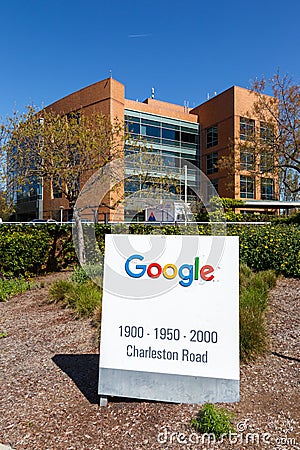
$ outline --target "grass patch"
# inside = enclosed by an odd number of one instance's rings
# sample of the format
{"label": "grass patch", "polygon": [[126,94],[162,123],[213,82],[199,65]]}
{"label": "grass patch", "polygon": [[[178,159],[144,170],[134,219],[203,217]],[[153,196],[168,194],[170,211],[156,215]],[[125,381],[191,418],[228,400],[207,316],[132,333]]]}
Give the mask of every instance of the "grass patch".
{"label": "grass patch", "polygon": [[276,274],[271,270],[255,273],[245,265],[241,265],[240,270],[240,356],[242,361],[248,361],[265,352],[268,348],[269,342],[265,318],[265,312],[268,302],[268,294],[270,289],[276,285]]}
{"label": "grass patch", "polygon": [[1,279],[0,282],[0,302],[6,301],[9,298],[15,295],[20,294],[30,289],[31,287],[30,283],[29,283],[24,279]]}
{"label": "grass patch", "polygon": [[228,411],[223,408],[217,408],[214,404],[206,403],[198,413],[196,418],[191,419],[191,426],[201,433],[214,434],[216,440],[229,435],[229,433],[235,433],[235,428],[231,421],[232,421],[234,417],[233,413]]}
{"label": "grass patch", "polygon": [[97,310],[100,318],[101,310],[102,290],[89,279],[83,282],[82,278],[79,282],[74,281],[70,280],[61,280],[53,283],[49,291],[50,300],[54,302],[60,302],[66,307],[72,308],[78,317],[92,317]]}
{"label": "grass patch", "polygon": [[[245,265],[241,265],[240,270],[240,357],[242,361],[247,361],[253,359],[257,356],[263,354],[268,348],[268,337],[265,319],[265,311],[267,307],[269,290],[276,285],[276,274],[271,270],[255,273]],[[102,301],[102,289],[92,282],[82,269],[75,269],[70,279],[57,281],[51,287],[49,293],[51,302],[59,302],[66,307],[72,308],[79,317],[91,317],[96,325],[100,326],[101,321]]]}

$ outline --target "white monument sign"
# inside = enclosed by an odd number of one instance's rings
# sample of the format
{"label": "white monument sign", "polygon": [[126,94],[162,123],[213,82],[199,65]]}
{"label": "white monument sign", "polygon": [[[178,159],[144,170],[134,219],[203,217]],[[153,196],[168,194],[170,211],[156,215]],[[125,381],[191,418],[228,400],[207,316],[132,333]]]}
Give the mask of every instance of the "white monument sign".
{"label": "white monument sign", "polygon": [[189,403],[238,401],[239,397],[239,327],[238,280],[239,269],[237,237],[212,236],[140,235],[106,235],[101,332],[99,391],[100,396],[116,396]]}

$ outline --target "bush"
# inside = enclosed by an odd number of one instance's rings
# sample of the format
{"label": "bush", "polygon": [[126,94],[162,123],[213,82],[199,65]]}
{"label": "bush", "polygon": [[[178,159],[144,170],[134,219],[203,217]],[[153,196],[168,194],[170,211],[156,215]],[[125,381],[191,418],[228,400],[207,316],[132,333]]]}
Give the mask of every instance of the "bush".
{"label": "bush", "polygon": [[276,276],[274,272],[270,271],[254,273],[246,266],[241,264],[240,271],[240,359],[246,361],[253,359],[257,356],[263,354],[268,348],[268,338],[267,327],[265,321],[265,312],[267,305],[268,294],[270,289],[276,285]]}
{"label": "bush", "polygon": [[281,274],[287,277],[300,277],[300,228],[295,225],[260,225],[256,226],[246,225],[229,225],[227,227],[227,235],[238,235],[240,239],[240,259],[242,263],[246,264],[255,271],[274,270],[277,274]]}
{"label": "bush", "polygon": [[51,301],[56,302],[63,302],[65,298],[65,296],[70,290],[72,286],[72,282],[65,280],[61,280],[54,282],[51,286],[49,290],[49,296]]}
{"label": "bush", "polygon": [[235,433],[235,428],[231,422],[234,417],[233,413],[228,412],[223,408],[217,408],[214,404],[206,403],[199,412],[196,418],[192,418],[191,423],[192,427],[196,429],[198,432],[203,433],[214,434],[216,440],[223,436],[227,436],[231,433]]}
{"label": "bush", "polygon": [[92,282],[88,280],[88,281],[78,283],[73,281],[62,280],[54,282],[49,291],[50,300],[56,302],[61,302],[66,307],[72,308],[78,317],[92,317],[95,311],[101,303],[102,297],[102,292],[100,288]]}
{"label": "bush", "polygon": [[5,301],[10,297],[19,294],[26,291],[26,290],[30,289],[30,285],[26,280],[22,279],[12,279],[8,280],[4,279],[0,279],[0,302]]}
{"label": "bush", "polygon": [[49,237],[43,230],[37,227],[27,227],[27,230],[23,227],[10,228],[6,230],[7,227],[1,225],[0,233],[0,269],[3,274],[9,277],[23,276],[27,276],[31,274],[38,274],[46,260],[50,244]]}
{"label": "bush", "polygon": [[[61,267],[65,267],[77,261],[73,243],[71,227],[46,225],[33,226],[23,225],[2,225],[0,229],[0,271],[8,277],[26,276],[44,271],[57,270]],[[270,269],[287,277],[300,277],[300,229],[299,225],[274,224],[270,225],[241,225],[227,223],[227,234],[240,236],[240,260],[256,272]],[[136,234],[169,234],[173,235],[188,234],[210,235],[212,231],[212,225],[183,225],[178,226],[170,225],[163,226],[148,224],[121,224],[113,228],[113,232]],[[109,225],[96,224],[95,232],[100,251],[104,255],[104,242],[105,234],[111,233],[112,229]],[[214,227],[216,234],[223,234],[223,226],[220,227],[220,233]],[[95,261],[97,263],[99,252],[95,251]],[[91,270],[99,270],[96,264]],[[296,215],[294,221],[298,220]]]}
{"label": "bush", "polygon": [[75,268],[71,276],[71,281],[76,282],[74,283],[82,284],[88,281],[89,279],[89,277],[85,270],[80,266],[79,266]]}

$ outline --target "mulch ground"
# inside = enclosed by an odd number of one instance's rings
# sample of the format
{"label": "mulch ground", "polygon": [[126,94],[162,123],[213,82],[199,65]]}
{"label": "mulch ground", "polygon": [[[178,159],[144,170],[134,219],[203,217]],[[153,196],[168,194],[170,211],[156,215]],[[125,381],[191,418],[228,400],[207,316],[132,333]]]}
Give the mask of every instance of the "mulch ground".
{"label": "mulch ground", "polygon": [[299,324],[300,280],[280,279],[270,297],[270,306],[267,317],[271,340],[270,352],[253,363],[241,366],[241,402],[224,405],[235,413],[238,436],[218,444],[205,441],[190,428],[190,420],[199,411],[199,405],[184,405],[117,399],[111,399],[107,407],[99,408],[97,391],[99,358],[98,351],[98,332],[89,319],[77,320],[71,311],[48,302],[48,287],[54,280],[69,276],[68,272],[48,276],[38,281],[40,287],[15,297],[4,303],[0,303],[0,331],[7,330],[7,337],[0,339],[0,443],[8,445],[15,449],[46,450],[72,449],[81,450],[116,449],[120,450],[159,449],[300,449],[299,419],[300,415],[299,376]]}

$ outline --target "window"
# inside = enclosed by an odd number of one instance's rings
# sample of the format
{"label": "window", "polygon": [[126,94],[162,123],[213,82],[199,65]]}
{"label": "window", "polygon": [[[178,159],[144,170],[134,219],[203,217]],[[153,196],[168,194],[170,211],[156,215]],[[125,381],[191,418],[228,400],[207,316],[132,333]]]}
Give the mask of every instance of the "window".
{"label": "window", "polygon": [[274,126],[265,122],[260,122],[260,138],[261,142],[263,142],[271,144],[274,142]]}
{"label": "window", "polygon": [[67,118],[69,122],[74,121],[74,123],[80,124],[80,118],[81,120],[80,112],[71,112],[67,114]]}
{"label": "window", "polygon": [[165,139],[167,139],[179,141],[180,138],[179,131],[170,129],[162,128],[162,137]]}
{"label": "window", "polygon": [[261,199],[268,200],[273,200],[274,198],[274,180],[269,178],[262,178],[261,181]]}
{"label": "window", "polygon": [[206,148],[208,148],[218,145],[218,128],[217,126],[213,126],[206,129]]}
{"label": "window", "polygon": [[240,176],[240,197],[243,198],[254,198],[255,190],[255,185],[254,178],[247,176]]}
{"label": "window", "polygon": [[267,172],[273,172],[274,166],[274,158],[272,154],[270,153],[265,152],[260,155],[260,170],[262,173]]}
{"label": "window", "polygon": [[55,180],[52,180],[52,198],[62,198],[62,193],[61,189],[62,183],[61,178],[59,178]]}
{"label": "window", "polygon": [[240,139],[243,140],[251,140],[252,137],[253,139],[255,132],[255,122],[253,119],[243,118],[245,117],[240,117]]}
{"label": "window", "polygon": [[140,134],[140,125],[141,124],[137,123],[126,122],[126,129],[127,129],[129,133],[138,134]]}
{"label": "window", "polygon": [[197,135],[195,134],[190,133],[186,132],[181,132],[181,141],[183,142],[194,143],[194,145],[197,141]]}
{"label": "window", "polygon": [[216,152],[212,153],[211,153],[206,156],[206,172],[207,174],[211,174],[217,172],[218,172],[218,166],[217,168],[218,160],[218,153]]}
{"label": "window", "polygon": [[149,125],[143,125],[142,123],[141,128],[141,134],[145,136],[156,137],[160,137],[160,128],[158,127],[153,126]]}
{"label": "window", "polygon": [[254,170],[255,163],[254,152],[254,151],[248,148],[242,148],[240,152],[240,169],[243,170]]}

